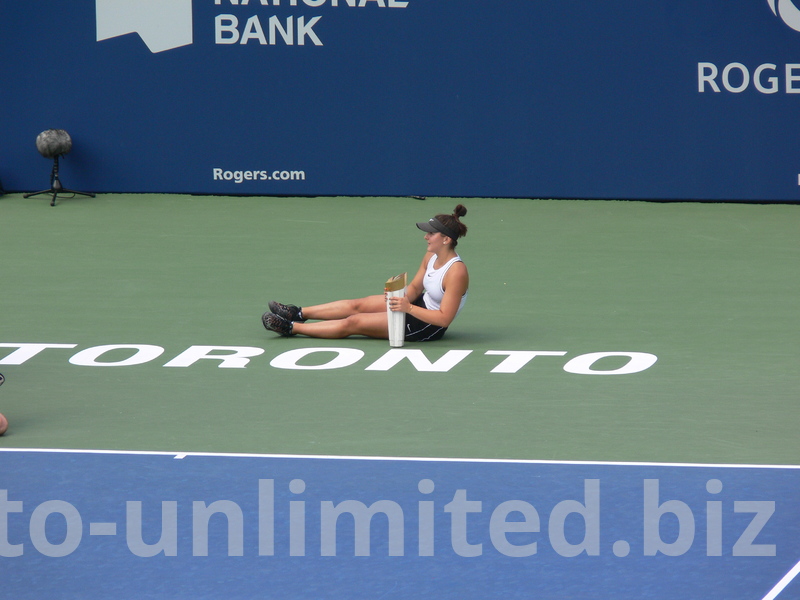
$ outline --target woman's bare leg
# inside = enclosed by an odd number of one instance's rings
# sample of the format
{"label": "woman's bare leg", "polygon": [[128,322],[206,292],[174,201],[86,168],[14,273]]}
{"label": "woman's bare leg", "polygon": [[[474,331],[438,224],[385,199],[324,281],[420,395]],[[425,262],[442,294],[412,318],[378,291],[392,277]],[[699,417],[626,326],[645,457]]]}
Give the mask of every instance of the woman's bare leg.
{"label": "woman's bare leg", "polygon": [[363,298],[350,300],[340,300],[318,305],[302,307],[302,317],[307,320],[337,320],[344,319],[352,315],[364,313],[377,313],[386,311],[385,297],[382,295],[374,295]]}
{"label": "woman's bare leg", "polygon": [[[388,339],[388,319],[384,304],[383,312],[366,312],[352,315],[345,318],[312,322],[294,322],[292,326],[292,333],[311,337],[329,339],[339,339],[354,335],[361,335],[381,339]],[[379,296],[382,303],[384,296]],[[305,317],[305,307],[303,311]]]}

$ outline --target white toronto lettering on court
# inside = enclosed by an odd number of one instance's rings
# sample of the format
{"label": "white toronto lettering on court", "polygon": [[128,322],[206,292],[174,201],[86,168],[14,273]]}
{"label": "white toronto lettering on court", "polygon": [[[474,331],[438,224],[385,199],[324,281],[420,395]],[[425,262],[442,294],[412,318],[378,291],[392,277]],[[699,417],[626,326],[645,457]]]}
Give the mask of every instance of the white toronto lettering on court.
{"label": "white toronto lettering on court", "polygon": [[[383,372],[409,365],[419,372],[449,372],[467,362],[474,368],[479,360],[492,374],[516,374],[530,364],[552,366],[560,358],[562,371],[578,375],[630,375],[646,371],[656,364],[658,356],[647,352],[613,351],[581,353],[566,359],[568,351],[526,350],[489,350],[476,357],[473,350],[449,350],[433,359],[422,349],[390,349],[362,369],[372,372]],[[282,352],[270,360],[269,366],[279,369],[303,371],[314,370],[318,371],[335,370],[356,366],[367,354],[363,351],[355,348],[309,347]],[[66,359],[72,365],[83,367],[130,367],[153,362],[166,352],[165,347],[149,344],[107,344],[80,349]],[[192,345],[163,363],[163,367],[186,368],[201,363],[216,363],[219,368],[242,369],[249,367],[251,361],[265,353],[265,348],[246,346]],[[0,347],[12,350],[0,359],[0,365],[23,365],[45,353],[75,349],[79,344],[43,343],[0,343]]]}

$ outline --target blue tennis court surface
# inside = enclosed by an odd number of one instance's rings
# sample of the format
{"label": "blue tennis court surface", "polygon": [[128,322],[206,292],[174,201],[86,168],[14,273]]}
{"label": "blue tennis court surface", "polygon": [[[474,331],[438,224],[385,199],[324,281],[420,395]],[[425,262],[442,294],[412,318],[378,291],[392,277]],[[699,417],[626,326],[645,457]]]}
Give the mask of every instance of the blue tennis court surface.
{"label": "blue tennis court surface", "polygon": [[5,598],[52,598],[476,598],[763,599],[800,597],[800,581],[793,581],[792,570],[800,560],[800,498],[800,471],[797,467],[647,464],[233,455],[6,449],[0,453],[0,568]]}
{"label": "blue tennis court surface", "polygon": [[424,242],[413,223],[453,209],[454,199],[116,196],[66,200],[55,208],[14,195],[2,198],[0,326],[0,409],[11,425],[0,441],[0,585],[9,599],[155,598],[384,599],[684,599],[783,600],[800,597],[799,356],[797,206],[469,199],[469,236],[459,248],[471,271],[470,302],[440,342],[390,350],[385,340],[282,338],[265,331],[259,319],[270,299],[302,303],[375,293],[387,277],[419,264]]}

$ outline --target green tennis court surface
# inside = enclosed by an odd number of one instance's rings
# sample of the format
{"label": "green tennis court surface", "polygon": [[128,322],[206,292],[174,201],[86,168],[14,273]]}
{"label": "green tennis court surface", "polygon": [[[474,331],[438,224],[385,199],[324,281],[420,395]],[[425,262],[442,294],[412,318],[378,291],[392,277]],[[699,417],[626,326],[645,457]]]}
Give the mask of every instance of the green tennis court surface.
{"label": "green tennis court surface", "polygon": [[[131,597],[255,597],[296,598],[361,597],[523,598],[534,585],[547,598],[583,597],[706,598],[716,590],[741,598],[797,598],[797,497],[800,354],[798,205],[763,205],[474,199],[210,197],[143,195],[47,200],[0,197],[0,370],[8,379],[0,391],[0,410],[12,424],[0,441],[0,509],[8,519],[0,550],[0,568],[8,570],[16,597],[79,597],[81,590],[111,589],[121,598],[134,580],[103,581],[129,571],[147,585]],[[386,341],[357,338],[331,341],[276,337],[259,323],[269,299],[303,305],[379,293],[388,276],[417,269],[426,246],[414,224],[460,203],[467,205],[469,233],[458,245],[472,277],[469,301],[442,341],[390,350]],[[352,546],[340,550],[350,561],[326,563],[309,540],[304,561],[288,560],[294,524],[287,507],[301,497],[308,506],[308,536],[320,535],[313,507],[333,499],[391,500],[408,515],[428,500],[436,516],[436,559],[424,559],[422,527],[406,521],[406,563],[386,563],[392,547],[388,533],[373,529],[373,562],[357,562]],[[246,528],[243,563],[232,569],[223,530],[211,536],[211,562],[197,557],[186,520],[177,526],[179,563],[163,554],[143,564],[134,549],[149,548],[163,521],[157,504],[226,500],[241,508],[248,527],[262,516],[261,481],[274,484],[275,560],[267,570]],[[493,532],[494,508],[513,499],[542,513],[537,568],[509,557]],[[458,546],[443,520],[459,499],[459,488],[485,503],[466,546]],[[131,543],[131,514],[116,514],[136,499],[144,503],[146,542]],[[595,549],[588,533],[602,495],[603,529]],[[451,585],[408,587],[411,581],[429,581],[442,567]],[[41,453],[42,448],[134,452],[147,454]],[[773,503],[774,517],[747,529],[764,504]],[[60,581],[76,577],[68,587],[28,585],[49,575]],[[471,563],[460,550],[474,547],[482,539],[482,555]],[[379,463],[314,457],[391,457]],[[128,542],[109,532],[127,521]],[[510,537],[514,552],[531,541]],[[454,463],[436,460],[460,458],[491,461]],[[107,554],[116,566],[97,570]],[[576,559],[565,558],[574,547],[585,551]],[[560,513],[563,538],[554,538]]]}
{"label": "green tennis court surface", "polygon": [[[0,366],[8,379],[0,394],[0,408],[12,425],[1,446],[312,454],[791,464],[798,463],[800,320],[796,304],[800,293],[800,212],[797,206],[717,204],[503,200],[465,200],[469,232],[458,247],[472,275],[469,302],[442,342],[414,345],[433,363],[452,349],[471,353],[446,372],[419,372],[408,359],[385,371],[366,370],[389,351],[387,342],[357,338],[335,341],[277,337],[261,327],[260,317],[270,299],[301,304],[379,293],[388,275],[418,268],[425,245],[413,222],[453,209],[454,199],[342,198],[241,198],[107,194],[96,199],[63,199],[52,209],[44,199],[0,198],[1,333]],[[596,352],[649,353],[659,359],[651,368],[629,375],[580,375],[563,370],[570,359]],[[274,358],[294,350],[331,347],[361,350],[364,358],[344,368],[293,370],[271,367]],[[163,354],[141,365],[80,367],[69,362],[81,350],[118,344],[163,347]],[[262,348],[243,368],[220,368],[220,360],[203,359],[181,369],[163,366],[195,345]],[[491,373],[511,351],[564,353],[534,357],[515,373]],[[15,344],[74,344],[74,348],[47,348],[18,365],[7,363]],[[98,356],[94,362],[120,363],[137,352],[118,348]],[[298,364],[327,364],[337,355],[316,352]],[[627,358],[597,361],[592,370],[617,370]]]}

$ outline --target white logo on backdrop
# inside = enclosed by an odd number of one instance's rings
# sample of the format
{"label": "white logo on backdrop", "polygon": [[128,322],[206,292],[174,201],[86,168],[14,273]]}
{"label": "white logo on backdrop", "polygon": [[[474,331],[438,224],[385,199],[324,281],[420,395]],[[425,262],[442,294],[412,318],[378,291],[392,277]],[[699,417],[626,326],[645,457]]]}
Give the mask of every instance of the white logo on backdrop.
{"label": "white logo on backdrop", "polygon": [[192,0],[96,0],[97,41],[134,33],[138,34],[153,54],[191,44],[193,39]]}
{"label": "white logo on backdrop", "polygon": [[794,4],[793,0],[776,0],[767,0],[768,3],[773,13],[778,16],[791,28],[799,32],[800,32],[800,9]]}

